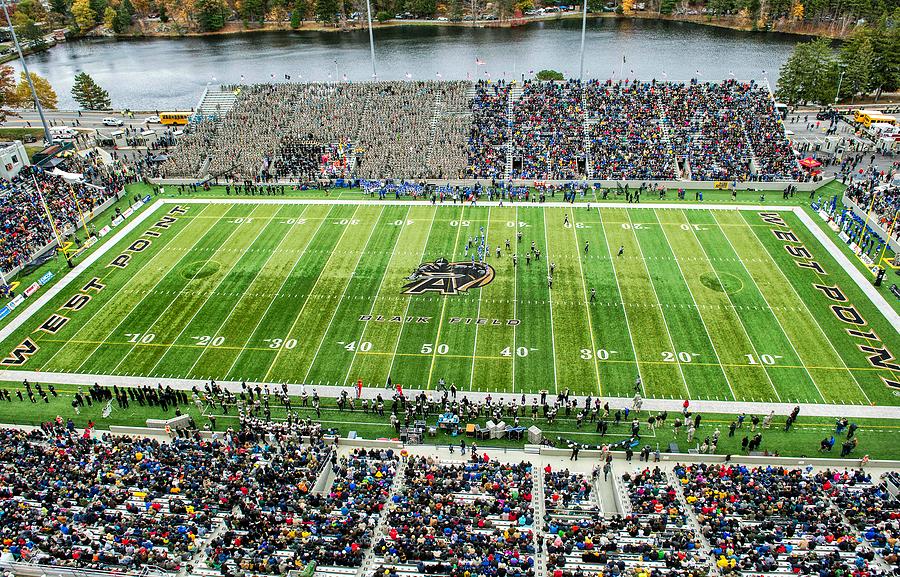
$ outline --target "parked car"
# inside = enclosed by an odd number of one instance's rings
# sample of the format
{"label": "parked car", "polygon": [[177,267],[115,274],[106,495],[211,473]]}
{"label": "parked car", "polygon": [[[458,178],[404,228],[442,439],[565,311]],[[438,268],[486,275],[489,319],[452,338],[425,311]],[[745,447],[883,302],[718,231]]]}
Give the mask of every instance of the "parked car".
{"label": "parked car", "polygon": [[149,116],[144,119],[144,123],[149,124],[160,124],[161,122],[160,117],[156,115],[152,115],[150,116]]}
{"label": "parked car", "polygon": [[102,124],[106,126],[110,126],[114,127],[119,126],[123,126],[124,122],[120,119],[115,118],[111,117],[106,117],[102,119]]}
{"label": "parked car", "polygon": [[445,17],[438,17],[436,20],[439,22],[448,22],[449,20],[449,18]]}

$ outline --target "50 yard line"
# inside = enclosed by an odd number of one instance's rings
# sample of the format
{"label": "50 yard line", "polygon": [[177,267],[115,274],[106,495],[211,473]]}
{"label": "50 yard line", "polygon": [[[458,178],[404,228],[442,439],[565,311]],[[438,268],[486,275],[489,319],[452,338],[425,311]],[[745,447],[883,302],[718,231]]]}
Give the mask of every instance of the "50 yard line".
{"label": "50 yard line", "polygon": [[[390,378],[393,370],[402,336],[405,323],[403,323],[398,333],[391,355],[391,363],[388,370],[387,378]],[[434,221],[437,221],[436,216],[438,209],[435,209],[435,213],[430,225],[428,234],[422,244],[422,249],[419,261],[421,263],[425,257],[428,241],[433,230]],[[407,300],[403,316],[404,320],[407,316],[413,296],[407,294]],[[460,222],[464,209],[460,211]]]}
{"label": "50 yard line", "polygon": [[[430,387],[437,351],[440,344],[440,337],[442,329],[443,320],[447,302],[447,297],[444,295],[442,303],[441,312],[439,320],[439,324],[431,357],[431,361],[427,380],[425,384],[426,389]],[[463,218],[462,218],[465,213],[465,206],[463,206],[458,223],[457,230],[452,251],[452,258],[456,261],[456,253],[458,249],[458,241],[462,226]]]}

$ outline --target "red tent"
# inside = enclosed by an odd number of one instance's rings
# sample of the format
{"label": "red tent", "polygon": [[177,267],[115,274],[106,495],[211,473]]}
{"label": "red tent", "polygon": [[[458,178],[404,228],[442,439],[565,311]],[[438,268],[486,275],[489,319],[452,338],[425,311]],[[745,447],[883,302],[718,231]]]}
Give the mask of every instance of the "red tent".
{"label": "red tent", "polygon": [[806,158],[799,161],[799,162],[802,167],[809,169],[821,167],[822,163],[811,157]]}

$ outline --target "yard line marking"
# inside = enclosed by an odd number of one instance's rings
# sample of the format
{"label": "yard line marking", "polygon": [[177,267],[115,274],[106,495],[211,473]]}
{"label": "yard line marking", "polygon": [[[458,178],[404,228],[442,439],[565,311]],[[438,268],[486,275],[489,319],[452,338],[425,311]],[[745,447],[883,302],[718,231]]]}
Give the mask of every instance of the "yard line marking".
{"label": "yard line marking", "polygon": [[[720,367],[720,371],[725,379],[731,393],[732,399],[737,400],[733,387],[725,371],[721,369],[721,359],[709,331],[702,314],[699,311],[698,307],[697,315],[700,319],[708,340],[715,356],[716,361]],[[697,308],[697,302],[686,279],[686,277],[677,258],[675,258],[676,265],[694,304]],[[671,248],[672,244],[668,237],[664,227],[660,222],[660,226],[669,249],[674,257],[675,251]],[[659,223],[655,210],[651,210],[655,219]],[[716,271],[717,279],[718,275]]]}
{"label": "yard line marking", "polygon": [[[249,293],[249,291],[257,280],[259,276],[275,254],[278,253],[285,240],[289,237],[296,226],[298,221],[303,217],[309,207],[305,206],[300,214],[294,217],[295,223],[289,226],[288,230],[283,236],[274,250],[270,252],[266,259],[256,271],[253,278],[223,321],[219,325],[215,332],[214,338],[220,332],[230,319],[239,306],[247,296],[258,296],[254,293]],[[190,375],[209,349],[207,346],[195,360],[191,367],[187,370],[186,374]],[[222,375],[224,379],[230,373],[230,369]],[[277,292],[280,292],[280,287]]]}
{"label": "yard line marking", "polygon": [[[406,323],[402,323],[392,352],[391,353],[391,363],[388,372],[388,378],[390,379],[398,353],[399,346]],[[420,264],[423,261],[427,246],[428,240],[433,230],[433,225],[436,220],[433,217],[426,240],[422,244],[422,248],[419,259]],[[406,301],[403,317],[404,319],[407,317],[411,302],[412,302],[414,297],[409,296]],[[464,208],[460,212],[460,218],[456,220],[461,220]]]}
{"label": "yard line marking", "polygon": [[[550,326],[551,342],[553,357],[554,385],[555,393],[559,391],[558,385],[557,364],[557,359],[555,343],[555,331],[553,327],[553,321],[552,290],[548,289],[549,298]],[[544,232],[544,246],[546,253],[545,261],[547,266],[547,272],[549,277],[549,264],[550,260],[549,253],[549,243],[547,231],[547,211],[542,211],[543,226]]]}
{"label": "yard line marking", "polygon": [[[154,332],[152,329],[159,321],[172,307],[175,302],[181,295],[186,293],[185,289],[194,281],[202,269],[202,266],[184,285],[181,289],[144,332]],[[189,324],[196,316],[208,300],[210,295],[207,295],[200,306],[196,308],[189,321],[184,325],[175,338],[172,343],[177,342],[178,338],[183,334]],[[239,256],[231,265],[216,284],[213,291],[219,287],[241,259]],[[138,343],[135,343],[123,356],[111,371],[114,374],[125,359],[134,351]],[[219,246],[224,247],[232,237],[241,227],[235,225]],[[248,246],[252,246],[267,226],[263,226]],[[207,261],[211,260],[221,252],[216,250]],[[251,210],[249,217],[255,212],[256,208]],[[158,360],[154,367],[158,366]]]}
{"label": "yard line marking", "polygon": [[577,214],[577,210],[573,210],[572,225],[571,229],[573,242],[575,246],[575,253],[578,263],[583,291],[583,303],[588,321],[590,338],[591,339],[592,351],[591,357],[593,358],[598,389],[598,395],[602,396],[602,385],[599,374],[599,366],[597,356],[597,350],[592,323],[592,317],[588,301],[586,283],[579,244],[575,225]]}
{"label": "yard line marking", "polygon": [[[131,281],[135,279],[140,278],[140,273],[152,263],[155,259],[150,257],[141,267],[137,269],[134,275],[126,281],[125,285],[123,285],[123,288],[130,285]],[[64,345],[42,364],[39,370],[43,370],[65,347]],[[185,226],[169,239],[165,244],[164,248],[176,240],[183,233],[187,226]],[[114,295],[99,307],[93,316],[97,316],[108,304],[114,300],[116,295]],[[73,339],[79,335],[91,322],[87,321],[80,327],[76,331],[71,338]],[[119,270],[114,267],[106,267],[110,269],[101,277],[101,281],[105,280],[108,276]],[[119,242],[120,238],[114,238],[109,242],[114,244]],[[100,256],[108,250],[107,246],[104,244],[103,253],[98,254],[98,261]],[[43,334],[40,334],[35,337],[35,341],[40,341]],[[152,289],[145,294],[145,297],[152,292],[159,283],[157,283]],[[151,210],[146,214],[151,214],[157,209],[153,207],[153,210]],[[203,207],[199,212],[203,212],[208,207]],[[129,311],[129,314],[134,308],[133,306]],[[95,351],[91,351],[91,353],[87,356],[90,356]],[[123,290],[119,292],[127,292]],[[69,340],[71,339],[67,339],[66,342]]]}
{"label": "yard line marking", "polygon": [[[469,390],[471,391],[474,379],[475,360],[477,356],[477,352],[478,332],[479,326],[476,322],[472,358],[472,362],[470,374]],[[491,208],[489,205],[487,219],[485,227],[485,250],[484,263],[490,257],[488,248],[490,245],[489,240],[490,222]],[[480,288],[479,293],[478,303],[476,311],[476,320],[480,317],[480,314],[483,292]]]}
{"label": "yard line marking", "polygon": [[302,382],[306,383],[317,358],[335,318],[341,302],[344,298],[349,287],[353,280],[363,255],[372,239],[375,231],[384,213],[384,207],[382,206],[381,210],[376,218],[364,245],[358,255],[352,271],[348,276],[343,290],[332,312],[330,320],[323,333],[319,344],[311,360]]}
{"label": "yard line marking", "polygon": [[[379,296],[385,285],[390,267],[391,261],[389,260],[383,275],[378,289],[372,299],[372,304],[369,311],[368,316],[371,317],[378,302]],[[399,245],[404,232],[411,229],[409,225],[404,224],[394,243],[394,250],[391,254],[391,259],[395,256],[407,256],[407,251],[395,251]],[[355,363],[360,346],[356,346],[345,376],[342,386],[346,386]],[[365,332],[369,325],[369,320],[365,320],[363,326],[358,342],[363,342],[365,337]],[[430,235],[437,209],[433,207],[432,212],[433,217],[430,224],[428,235]],[[404,223],[408,222],[410,213],[412,207],[408,207],[403,219]],[[406,318],[407,309],[404,313],[403,318]],[[423,253],[425,244],[423,241]]]}
{"label": "yard line marking", "polygon": [[[335,255],[337,251],[332,251],[331,255],[327,259],[325,265],[322,269],[322,272],[318,275],[314,284],[297,314],[290,328],[286,334],[285,339],[289,338],[306,307],[309,303],[313,294],[315,294],[315,290],[323,276],[324,271],[328,269],[328,264]],[[269,376],[277,361],[285,347],[280,347],[276,352],[276,354],[272,362],[269,366],[262,381],[268,381]],[[352,228],[348,223],[344,228],[334,247],[336,248],[341,242],[349,229]],[[348,221],[353,220],[357,213],[361,205],[357,205]]]}
{"label": "yard line marking", "polygon": [[[517,290],[518,280],[517,267],[513,267],[514,287],[514,299],[513,297],[514,311],[513,318],[518,320],[517,311],[518,300],[517,297]],[[515,372],[517,355],[512,358],[512,388],[511,392],[515,394]],[[519,229],[518,206],[514,206],[515,230],[515,235],[517,236]],[[517,325],[513,325],[513,352],[514,356],[517,349],[517,330],[516,332]],[[506,256],[511,259],[511,254]]]}
{"label": "yard line marking", "polygon": [[[759,244],[763,246],[765,252],[778,269],[780,274],[786,281],[797,298],[803,305],[803,307],[813,320],[825,339],[845,368],[847,368],[857,387],[859,388],[867,402],[871,404],[871,401],[863,388],[852,371],[850,371],[842,357],[829,337],[822,327],[817,317],[813,315],[806,302],[800,296],[796,289],[779,266],[770,252],[755,233],[752,234]],[[816,272],[817,279],[822,283],[822,277]],[[746,222],[746,217],[741,214],[741,218]]]}
{"label": "yard line marking", "polygon": [[641,374],[640,367],[640,362],[636,353],[633,336],[631,331],[627,313],[627,308],[624,303],[624,298],[621,291],[617,273],[615,269],[615,261],[612,257],[611,250],[605,230],[604,222],[600,208],[597,208],[598,215],[602,237],[607,250],[613,270],[613,275],[616,285],[620,302],[615,304],[616,308],[621,304],[626,323],[626,327],[634,358],[634,363],[636,366],[641,383],[641,388],[642,396],[646,396],[644,381]]}
{"label": "yard line marking", "polygon": [[[762,297],[767,306],[772,310],[772,315],[775,319],[787,341],[790,345],[793,352],[817,390],[823,403],[826,400],[821,390],[809,371],[797,349],[785,330],[783,325],[771,306],[763,292],[756,283],[748,269],[744,263],[741,264],[750,279],[756,287],[757,291]],[[728,236],[723,229],[722,233],[734,253],[737,255],[738,252]],[[718,220],[714,212],[711,213],[718,225]],[[772,263],[781,273],[781,270],[774,261]],[[759,238],[756,243],[761,244]]]}
{"label": "yard line marking", "polygon": [[[425,388],[430,388],[437,351],[440,345],[440,337],[442,329],[443,320],[447,303],[447,297],[444,295],[442,302],[438,328],[432,353],[431,354],[431,362],[427,380],[425,384]],[[451,254],[453,259],[456,260],[456,254],[458,250],[459,236],[462,228],[463,216],[465,213],[465,206],[463,206],[461,211],[456,234]],[[469,220],[475,220],[470,218]]]}
{"label": "yard line marking", "polygon": [[[629,229],[634,238],[638,251],[641,255],[643,266],[648,278],[656,300],[656,304],[660,306],[660,311],[662,309],[655,286],[645,261],[641,246],[633,225],[633,222],[630,216],[629,209],[624,209],[630,225]],[[675,363],[682,378],[688,397],[690,399],[691,393],[682,369],[681,363],[678,357],[677,350],[675,346],[664,314],[661,315],[668,339],[671,344]]]}
{"label": "yard line marking", "polygon": [[[759,351],[751,339],[741,316],[735,312],[735,314],[747,339],[750,344],[757,359],[760,358]],[[773,382],[769,373],[769,368],[764,363],[760,363],[767,378],[779,402],[781,402],[781,398],[779,393]],[[688,226],[705,256],[709,259],[708,253],[703,245],[700,241],[693,226]],[[719,282],[720,286],[724,286],[718,273],[718,269],[714,266],[710,266],[716,276],[717,282]],[[733,307],[734,303],[730,293],[725,291],[726,296]],[[682,211],[685,217],[689,221],[687,214]],[[723,231],[721,236],[725,236]],[[734,400],[738,400],[736,396]]]}

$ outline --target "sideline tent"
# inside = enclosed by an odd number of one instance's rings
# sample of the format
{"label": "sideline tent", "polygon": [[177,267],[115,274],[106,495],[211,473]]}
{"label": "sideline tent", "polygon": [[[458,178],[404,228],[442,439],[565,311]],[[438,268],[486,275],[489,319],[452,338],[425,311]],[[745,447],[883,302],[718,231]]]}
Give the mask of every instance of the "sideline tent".
{"label": "sideline tent", "polygon": [[76,183],[80,183],[84,181],[83,175],[79,173],[73,173],[67,172],[62,170],[55,166],[52,171],[49,171],[49,174],[60,177],[68,183],[72,184]]}
{"label": "sideline tent", "polygon": [[799,164],[803,167],[807,169],[812,169],[820,167],[823,164],[810,156],[799,161]]}

